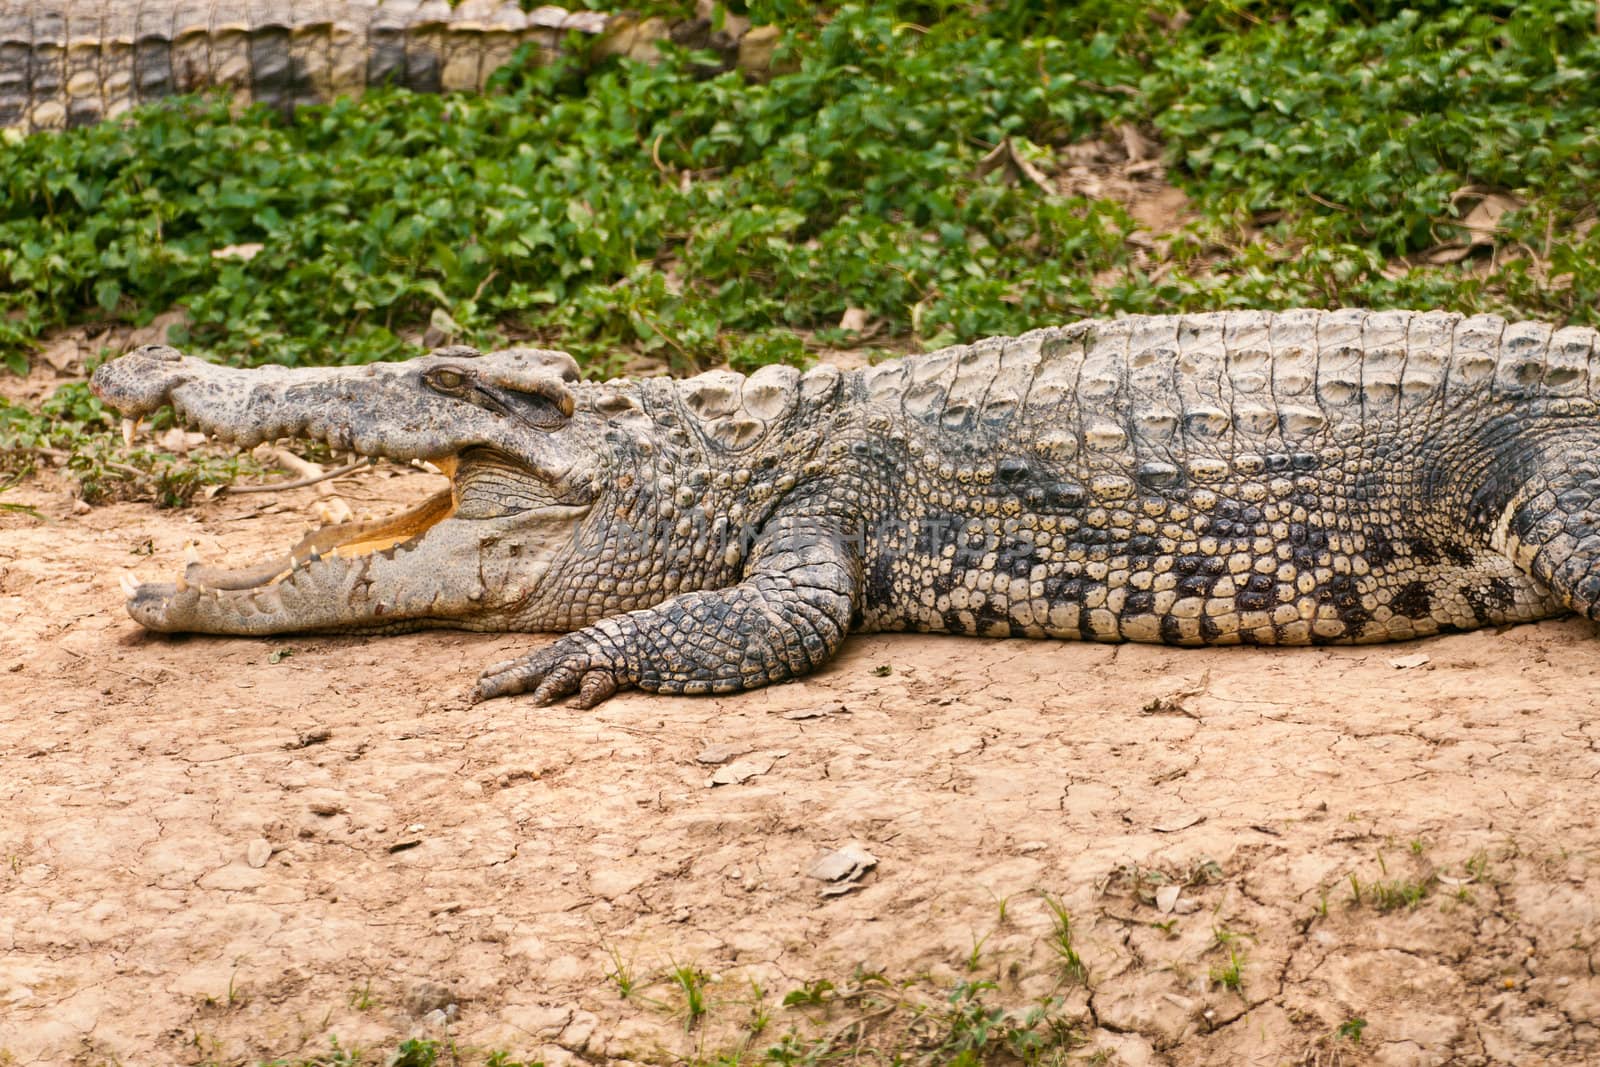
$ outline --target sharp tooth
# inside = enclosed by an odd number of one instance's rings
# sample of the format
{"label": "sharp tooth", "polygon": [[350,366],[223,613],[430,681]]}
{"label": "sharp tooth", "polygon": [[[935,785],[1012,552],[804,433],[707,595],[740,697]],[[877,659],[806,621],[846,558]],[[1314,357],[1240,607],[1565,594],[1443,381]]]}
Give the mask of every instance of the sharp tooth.
{"label": "sharp tooth", "polygon": [[135,575],[130,572],[124,572],[119,581],[120,587],[125,596],[130,598],[134,596],[141,584]]}
{"label": "sharp tooth", "polygon": [[192,541],[186,544],[184,551],[184,557],[186,565],[200,564],[202,560],[197,547],[197,543]]}
{"label": "sharp tooth", "polygon": [[124,417],[120,424],[122,437],[126,446],[131,447],[134,441],[135,435],[140,427],[140,420]]}
{"label": "sharp tooth", "polygon": [[322,554],[319,549],[314,546],[309,550],[308,557],[308,561],[312,563],[318,562],[322,559]]}
{"label": "sharp tooth", "polygon": [[324,525],[338,525],[348,522],[353,518],[353,514],[348,504],[340,498],[335,496],[330,496],[317,501],[313,511]]}

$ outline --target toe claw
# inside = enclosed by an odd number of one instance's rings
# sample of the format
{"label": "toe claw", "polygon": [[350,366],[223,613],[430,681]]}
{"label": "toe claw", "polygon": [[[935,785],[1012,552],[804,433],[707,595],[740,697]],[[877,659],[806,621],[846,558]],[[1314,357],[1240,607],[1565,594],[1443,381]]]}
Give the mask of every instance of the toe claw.
{"label": "toe claw", "polygon": [[535,691],[533,697],[535,704],[546,707],[572,692],[576,688],[577,674],[569,667],[558,667],[549,673]]}
{"label": "toe claw", "polygon": [[576,706],[582,709],[591,709],[617,692],[617,683],[609,671],[599,670],[591,670],[584,674],[575,702]]}
{"label": "toe claw", "polygon": [[547,706],[575,694],[574,706],[588,709],[613,695],[622,685],[617,667],[596,656],[593,648],[585,644],[579,635],[569,635],[553,644],[521,658],[495,663],[482,673],[471,694],[473,704],[503,696],[530,693],[534,705]]}
{"label": "toe claw", "polygon": [[515,661],[507,661],[490,667],[482,673],[473,690],[471,702],[475,704],[490,699],[518,694],[526,691],[539,676],[530,672],[527,668],[519,668]]}

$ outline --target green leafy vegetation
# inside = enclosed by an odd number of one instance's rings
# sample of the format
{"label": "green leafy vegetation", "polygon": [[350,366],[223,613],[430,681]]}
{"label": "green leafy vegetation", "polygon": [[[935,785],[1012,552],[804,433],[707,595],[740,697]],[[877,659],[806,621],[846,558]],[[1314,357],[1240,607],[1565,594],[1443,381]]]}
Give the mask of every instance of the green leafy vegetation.
{"label": "green leafy vegetation", "polygon": [[[1250,306],[1432,306],[1594,322],[1600,305],[1600,229],[1594,227],[1600,136],[1600,43],[1592,0],[1442,3],[1111,2],[817,4],[763,0],[748,13],[783,30],[778,74],[761,81],[736,70],[706,78],[703,63],[670,47],[657,66],[617,60],[508,68],[482,96],[432,97],[385,90],[284,116],[204,98],[146,108],[134,122],[0,141],[0,358],[20,372],[42,337],[60,328],[140,325],[175,307],[187,312],[170,341],[224,361],[311,364],[405,358],[427,342],[524,340],[572,351],[592,375],[613,374],[640,360],[675,371],[802,361],[817,347],[866,344],[913,350],[1095,314]],[[89,495],[159,464],[118,453],[99,407],[80,388],[44,412],[0,405],[0,453],[13,471],[46,448],[80,456]],[[1148,229],[1137,200],[1164,187],[1149,165],[1116,192],[1071,179],[1082,146],[1121,144],[1130,133],[1157,147],[1166,180],[1189,196],[1183,225]]]}
{"label": "green leafy vegetation", "polygon": [[[748,997],[722,1002],[705,995],[706,976],[693,967],[674,965],[650,978],[698,1001],[697,1009],[640,997],[634,1005],[640,1011],[691,1015],[702,1023],[744,1009],[743,1035],[731,1044],[715,1042],[675,1061],[694,1067],[817,1067],[828,1064],[1024,1065],[1062,1065],[1087,1043],[1090,1018],[1082,1006],[1070,1007],[1059,994],[1019,1001],[1017,990],[989,980],[961,980],[948,987],[921,978],[893,981],[880,974],[859,971],[837,983],[817,978],[784,996],[781,1009],[768,1008],[766,991],[752,982]],[[267,1062],[260,1067],[444,1067],[537,1067],[538,1062],[514,1050],[489,1050],[428,1037],[413,1037],[373,1049],[349,1045],[330,1035],[325,1051]],[[766,1038],[764,1032],[781,1024],[782,1033]]]}
{"label": "green leafy vegetation", "polygon": [[[1005,1006],[1008,999],[997,982],[961,980],[937,998],[914,982],[893,983],[880,975],[859,973],[837,988],[827,982],[814,982],[785,996],[784,1006],[792,1011],[812,1009],[774,1044],[724,1056],[716,1062],[769,1064],[783,1066],[859,1063],[932,1063],[975,1067],[980,1064],[1049,1064],[1066,1062],[1066,1055],[1086,1043],[1084,1016],[1065,1007],[1061,996],[1049,996],[1023,1007]],[[811,993],[826,984],[828,996],[817,998]]]}

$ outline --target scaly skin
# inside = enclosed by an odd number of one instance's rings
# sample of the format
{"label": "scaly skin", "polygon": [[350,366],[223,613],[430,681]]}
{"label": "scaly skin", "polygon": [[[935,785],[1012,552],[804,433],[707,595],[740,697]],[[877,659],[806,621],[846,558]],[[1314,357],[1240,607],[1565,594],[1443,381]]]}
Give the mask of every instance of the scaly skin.
{"label": "scaly skin", "polygon": [[95,392],[132,415],[172,401],[185,421],[242,442],[296,434],[395,459],[459,457],[452,517],[379,556],[303,563],[278,584],[238,590],[142,586],[129,608],[150,629],[240,633],[437,626],[569,632],[549,647],[486,671],[477,698],[531,691],[542,704],[573,693],[587,706],[626,686],[667,693],[730,692],[794,678],[825,663],[849,632],[896,630],[1206,645],[1393,641],[1575,611],[1600,618],[1600,379],[1589,376],[1600,347],[1596,332],[1446,312],[1231,312],[1082,322],[849,371],[768,367],[749,377],[718,371],[687,380],[579,382],[569,357],[550,352],[446,350],[407,364],[323,371],[228,371],[160,349],[133,354],[96,372]]}
{"label": "scaly skin", "polygon": [[267,3],[233,0],[0,0],[0,126],[27,131],[85,125],[115,116],[135,104],[173,94],[226,86],[241,103],[258,102],[282,110],[359,93],[365,86],[392,83],[421,91],[476,90],[526,42],[535,42],[547,60],[558,53],[568,32],[603,34],[610,20],[601,13],[541,7],[525,15],[514,0],[469,0],[454,7],[442,0],[301,0]]}

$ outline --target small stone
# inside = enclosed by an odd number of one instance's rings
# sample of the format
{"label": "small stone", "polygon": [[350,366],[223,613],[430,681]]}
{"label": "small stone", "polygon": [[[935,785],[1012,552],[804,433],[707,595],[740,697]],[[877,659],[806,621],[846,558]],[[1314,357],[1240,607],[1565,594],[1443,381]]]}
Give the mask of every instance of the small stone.
{"label": "small stone", "polygon": [[1158,910],[1164,914],[1171,914],[1178,903],[1181,892],[1181,887],[1174,885],[1164,885],[1157,889],[1155,895],[1155,902]]}
{"label": "small stone", "polygon": [[807,872],[807,877],[825,882],[854,881],[876,866],[877,858],[864,848],[851,843],[818,859]]}
{"label": "small stone", "polygon": [[409,1013],[425,1019],[428,1014],[437,1010],[442,1014],[445,1007],[457,999],[452,992],[441,984],[429,981],[422,981],[412,988],[405,998],[405,1006]]}
{"label": "small stone", "polygon": [[599,1024],[599,1018],[591,1012],[579,1010],[574,1012],[571,1020],[562,1031],[557,1041],[564,1048],[577,1052],[586,1051],[593,1035]]}
{"label": "small stone", "polygon": [[249,866],[253,868],[263,868],[269,860],[273,851],[271,843],[263,838],[257,838],[248,843],[246,851],[246,859]]}
{"label": "small stone", "polygon": [[308,808],[313,814],[324,817],[330,817],[344,812],[346,808],[342,795],[333,790],[321,789],[315,791],[307,797]]}
{"label": "small stone", "polygon": [[787,755],[787,751],[773,753],[769,756],[740,760],[719,768],[706,782],[707,787],[712,787],[742,783],[752,778],[766,773],[771,770],[777,760]]}
{"label": "small stone", "polygon": [[782,717],[789,720],[801,721],[825,717],[838,714],[848,714],[848,708],[840,703],[836,703],[819,707],[799,709],[794,709],[781,713]]}

